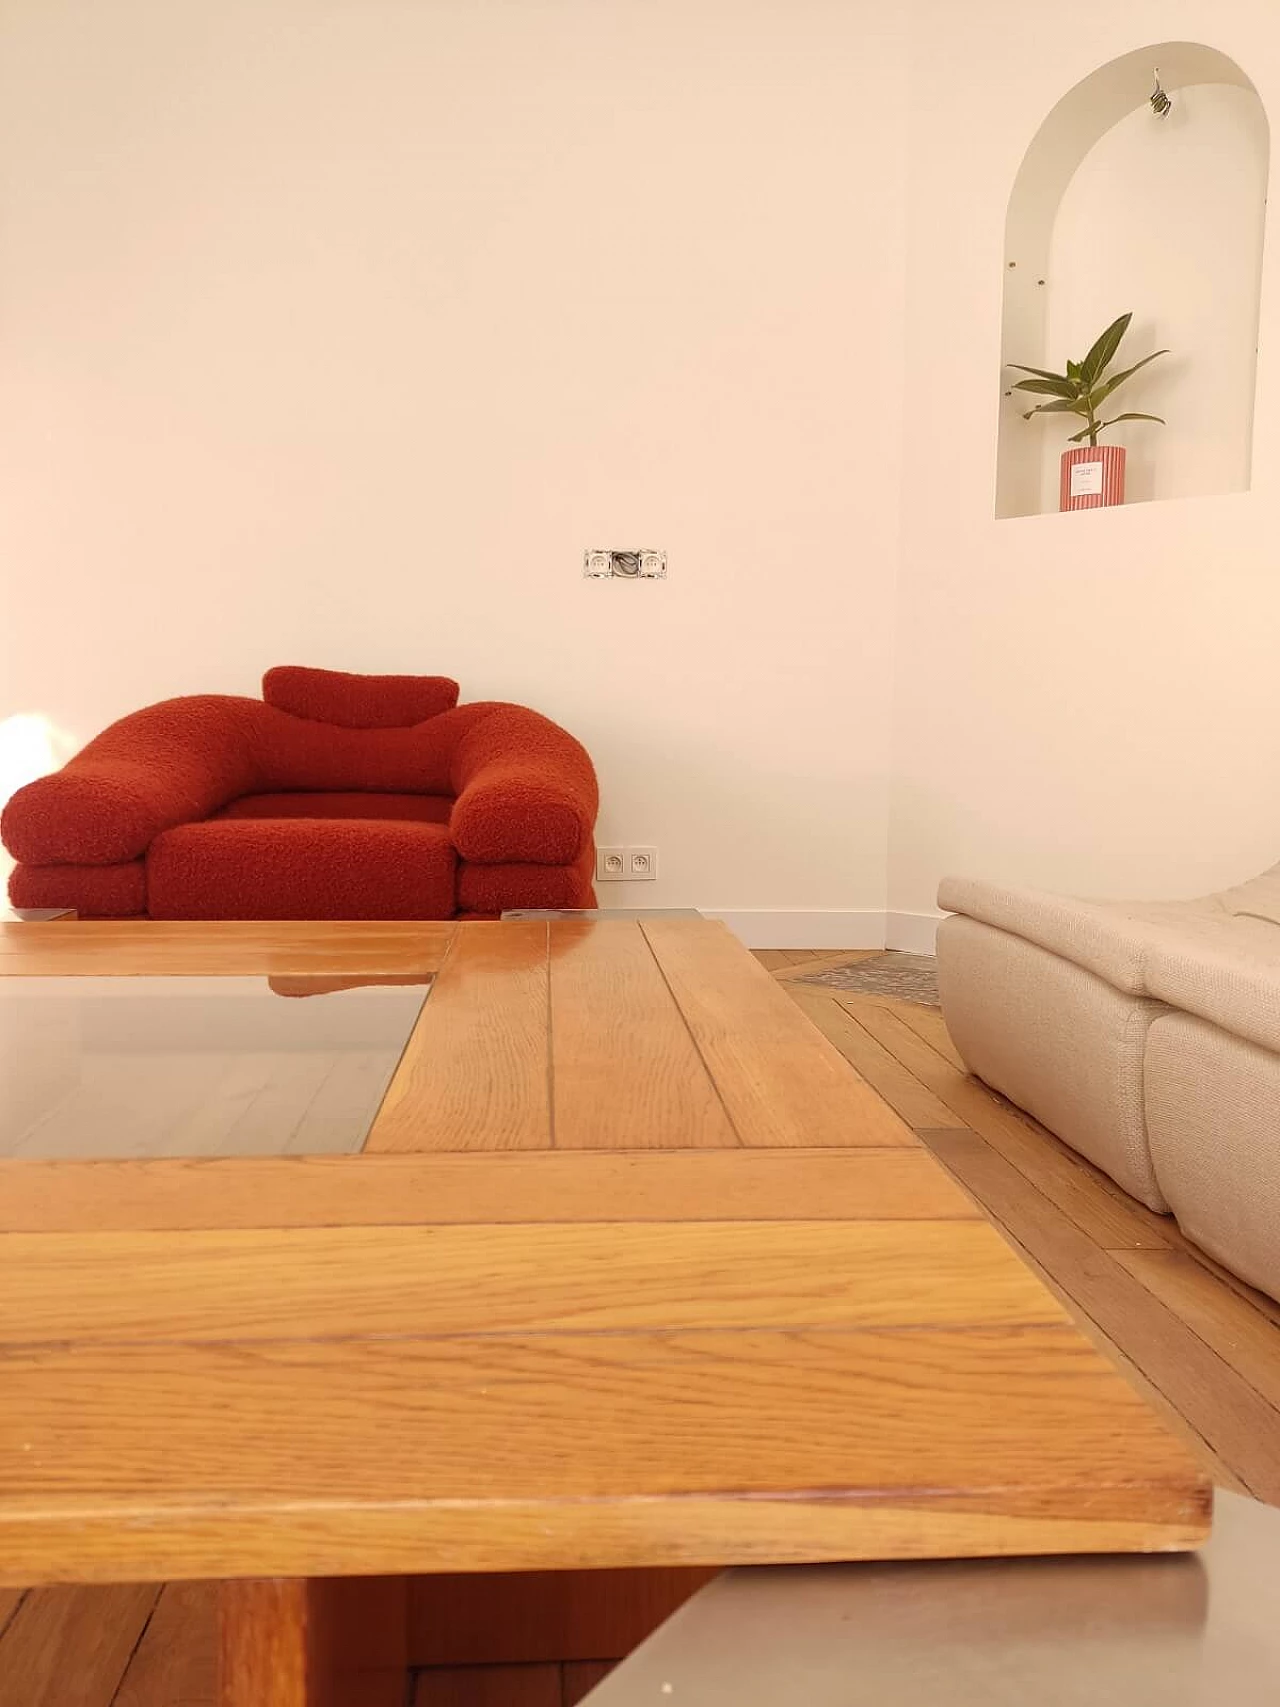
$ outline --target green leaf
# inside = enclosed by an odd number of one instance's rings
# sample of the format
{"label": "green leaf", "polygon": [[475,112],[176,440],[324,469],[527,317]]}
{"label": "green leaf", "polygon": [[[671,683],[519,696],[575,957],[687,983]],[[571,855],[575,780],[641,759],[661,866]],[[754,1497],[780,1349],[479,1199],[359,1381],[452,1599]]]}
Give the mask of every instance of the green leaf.
{"label": "green leaf", "polygon": [[1100,428],[1113,426],[1119,422],[1131,420],[1143,420],[1157,422],[1161,424],[1167,424],[1163,418],[1150,414],[1139,412],[1125,412],[1103,423],[1100,423]]}
{"label": "green leaf", "polygon": [[1114,358],[1133,317],[1131,312],[1118,318],[1097,340],[1081,365],[1080,377],[1086,389],[1090,389]]}
{"label": "green leaf", "polygon": [[1068,360],[1067,365],[1067,376],[1071,379],[1077,381],[1081,379],[1082,371],[1081,364]]}
{"label": "green leaf", "polygon": [[1078,444],[1089,438],[1091,434],[1096,430],[1101,430],[1100,426],[1096,429],[1091,426],[1086,426],[1082,431],[1071,436],[1068,442],[1074,444]]}
{"label": "green leaf", "polygon": [[1046,395],[1077,401],[1080,395],[1078,386],[1073,382],[1054,377],[1023,380],[1015,383],[1013,389],[1017,391]]}
{"label": "green leaf", "polygon": [[1070,413],[1083,417],[1087,416],[1087,410],[1077,402],[1064,399],[1040,405],[1024,414],[1023,418],[1029,420],[1034,415],[1045,412],[1054,413]]}
{"label": "green leaf", "polygon": [[1051,370],[1046,370],[1015,363],[1006,363],[1005,365],[1017,371],[1034,375],[1040,378],[1059,380],[1065,383],[1068,376],[1056,373]]}
{"label": "green leaf", "polygon": [[1091,402],[1096,410],[1117,388],[1150,362],[1169,352],[1168,350],[1159,350],[1131,367],[1111,377],[1091,395]]}

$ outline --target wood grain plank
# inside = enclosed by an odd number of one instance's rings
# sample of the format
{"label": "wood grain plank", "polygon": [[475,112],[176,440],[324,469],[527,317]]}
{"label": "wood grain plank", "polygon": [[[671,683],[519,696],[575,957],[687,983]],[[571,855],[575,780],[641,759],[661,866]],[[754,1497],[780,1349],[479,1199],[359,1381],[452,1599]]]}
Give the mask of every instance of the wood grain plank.
{"label": "wood grain plank", "polygon": [[963,1127],[964,1122],[865,1030],[832,994],[793,985],[787,987],[791,997],[860,1075],[913,1130]]}
{"label": "wood grain plank", "polygon": [[110,1707],[132,1654],[145,1628],[158,1595],[154,1586],[34,1588],[24,1598],[0,1643],[0,1707],[103,1707]]}
{"label": "wood grain plank", "polygon": [[967,1074],[967,1069],[951,1038],[942,1015],[939,1011],[914,1003],[892,1001],[887,1004],[895,1015],[927,1043],[959,1072]]}
{"label": "wood grain plank", "polygon": [[111,1707],[214,1707],[217,1665],[217,1593],[214,1585],[204,1583],[171,1584],[162,1589],[156,1606]]}
{"label": "wood grain plank", "polygon": [[602,1682],[614,1668],[614,1661],[590,1661],[565,1664],[563,1668],[562,1689],[562,1707],[577,1707],[598,1684]]}
{"label": "wood grain plank", "polygon": [[794,980],[819,973],[855,965],[864,960],[881,956],[884,951],[879,949],[865,949],[815,953],[796,961],[784,968],[774,969],[774,975],[778,982],[787,984]]}
{"label": "wood grain plank", "polygon": [[1115,1252],[1116,1260],[1209,1346],[1275,1408],[1280,1427],[1280,1325],[1221,1283],[1189,1252],[1167,1250]]}
{"label": "wood grain plank", "polygon": [[487,1663],[510,1664],[620,1658],[634,1649],[716,1574],[712,1569],[665,1569],[641,1570],[575,1570],[484,1575],[428,1575],[410,1579],[409,1660],[413,1666],[461,1666]]}
{"label": "wood grain plank", "polygon": [[1206,1485],[1183,1448],[1081,1334],[1064,1328],[628,1334],[283,1342],[236,1345],[78,1345],[7,1353],[0,1459],[13,1467],[0,1512],[0,1584],[60,1577],[210,1577],[234,1571],[266,1575],[697,1564],[1185,1545],[1204,1532]]}
{"label": "wood grain plank", "polygon": [[[737,1135],[638,924],[554,922],[550,928],[551,1034],[555,1145],[562,1149],[733,1148],[739,1144]],[[739,949],[738,961],[753,976],[768,979]]]}
{"label": "wood grain plank", "polygon": [[219,1707],[403,1707],[408,1682],[406,1652],[407,1586],[403,1578],[331,1578],[232,1580],[215,1585],[215,1701]]}
{"label": "wood grain plank", "polygon": [[1075,1304],[1115,1341],[1258,1497],[1280,1503],[1280,1414],[1176,1315],[1125,1270],[1111,1253],[1103,1252],[1045,1196],[1029,1192],[1019,1171],[973,1133],[938,1132],[929,1135],[929,1144],[996,1219],[1010,1230],[1062,1287]]}
{"label": "wood grain plank", "polygon": [[219,1231],[143,1234],[13,1234],[0,1237],[0,1345],[38,1342],[227,1341],[247,1345],[260,1340],[365,1335],[409,1336],[815,1326],[1024,1325],[1065,1321],[1065,1313],[984,1221],[966,1222],[676,1223],[370,1228]]}
{"label": "wood grain plank", "polygon": [[317,1643],[310,1586],[303,1580],[272,1579],[256,1581],[228,1581],[220,1585],[218,1601],[218,1655],[216,1700],[219,1707],[264,1707],[320,1707]]}
{"label": "wood grain plank", "polygon": [[16,1589],[0,1589],[0,1641],[2,1641],[5,1633],[22,1602],[26,1590]]}
{"label": "wood grain plank", "polygon": [[877,1093],[853,1072],[835,1048],[815,1030],[763,968],[753,965],[724,926],[711,922],[654,920],[642,926],[744,1145],[770,1148],[835,1146],[839,1147],[912,1145],[912,1135]]}
{"label": "wood grain plank", "polygon": [[0,1162],[0,1232],[127,1231],[308,1226],[682,1220],[688,1221],[975,1219],[981,1212],[923,1149],[848,1151],[559,1152],[282,1158],[21,1163]]}
{"label": "wood grain plank", "polygon": [[1169,1230],[1168,1238],[1171,1248],[1182,1250],[1191,1256],[1211,1275],[1253,1308],[1273,1322],[1280,1324],[1280,1302],[1263,1293],[1233,1273],[1186,1237],[1176,1225]]}
{"label": "wood grain plank", "polygon": [[548,1073],[547,924],[535,920],[502,924],[463,924],[412,1036],[366,1142],[366,1153],[483,1150],[546,1149],[552,1142]]}
{"label": "wood grain plank", "polygon": [[0,923],[0,976],[150,975],[301,975],[380,976],[408,973],[426,976],[438,970],[457,928],[452,922],[157,921],[128,919],[59,921],[50,923]]}
{"label": "wood grain plank", "polygon": [[561,1671],[557,1664],[513,1666],[480,1666],[424,1671],[417,1679],[414,1707],[561,1707]]}
{"label": "wood grain plank", "polygon": [[753,955],[766,969],[772,972],[776,970],[789,968],[791,964],[791,959],[788,951],[780,950],[753,950]]}
{"label": "wood grain plank", "polygon": [[1005,1226],[995,1223],[1013,1248],[1032,1271],[1036,1273],[1068,1310],[1077,1324],[1123,1374],[1134,1391],[1144,1397],[1155,1412],[1185,1444],[1193,1457],[1206,1468],[1216,1485],[1244,1495],[1249,1491],[1241,1480],[1193,1427],[1172,1402],[1143,1372],[1110,1336],[1075,1301],[1064,1286],[1037,1261],[1033,1253]]}
{"label": "wood grain plank", "polygon": [[1123,1195],[1101,1186],[1102,1176],[1073,1151],[976,1080],[957,1070],[887,1008],[858,1003],[845,996],[840,1001],[869,1032],[973,1131],[1008,1160],[1103,1249],[1161,1247],[1169,1241],[1159,1221]]}

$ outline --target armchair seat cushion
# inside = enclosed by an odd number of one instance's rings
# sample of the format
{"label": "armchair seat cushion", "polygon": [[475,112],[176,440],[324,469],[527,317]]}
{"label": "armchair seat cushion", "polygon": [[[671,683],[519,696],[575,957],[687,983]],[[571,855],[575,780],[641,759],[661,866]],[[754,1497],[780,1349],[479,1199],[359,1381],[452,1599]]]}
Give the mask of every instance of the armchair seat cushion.
{"label": "armchair seat cushion", "polygon": [[455,856],[445,825],[404,819],[222,818],[181,825],[162,832],[152,844],[146,859],[148,912],[155,919],[435,919],[451,917],[455,907]]}
{"label": "armchair seat cushion", "polygon": [[250,794],[237,798],[212,816],[221,819],[347,819],[408,820],[447,825],[454,805],[452,796],[367,791],[333,792],[298,791],[294,792]]}

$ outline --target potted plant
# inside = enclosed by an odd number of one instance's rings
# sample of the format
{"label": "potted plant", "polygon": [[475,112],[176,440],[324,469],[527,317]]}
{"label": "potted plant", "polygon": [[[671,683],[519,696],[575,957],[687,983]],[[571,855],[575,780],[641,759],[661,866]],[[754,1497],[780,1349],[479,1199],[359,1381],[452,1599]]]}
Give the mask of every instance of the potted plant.
{"label": "potted plant", "polygon": [[1119,317],[1103,332],[1081,362],[1068,361],[1065,374],[1009,363],[1015,370],[1033,376],[1016,383],[1013,390],[1051,398],[1023,414],[1026,421],[1041,413],[1068,414],[1081,418],[1086,424],[1070,438],[1070,444],[1081,448],[1064,451],[1061,464],[1060,507],[1062,511],[1102,507],[1124,502],[1126,449],[1121,445],[1099,445],[1099,434],[1121,422],[1135,420],[1164,421],[1161,417],[1139,412],[1125,412],[1105,420],[1099,418],[1103,406],[1126,380],[1168,350],[1159,350],[1119,373],[1109,373],[1132,319],[1132,312]]}

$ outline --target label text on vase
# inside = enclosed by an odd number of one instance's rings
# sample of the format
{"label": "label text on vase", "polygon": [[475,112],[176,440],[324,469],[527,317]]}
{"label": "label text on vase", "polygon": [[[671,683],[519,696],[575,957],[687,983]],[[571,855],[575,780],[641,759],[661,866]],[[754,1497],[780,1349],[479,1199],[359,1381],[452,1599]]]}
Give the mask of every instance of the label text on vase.
{"label": "label text on vase", "polygon": [[1070,497],[1074,499],[1079,496],[1098,495],[1103,492],[1103,482],[1104,464],[1099,460],[1078,462],[1072,465],[1070,471]]}

